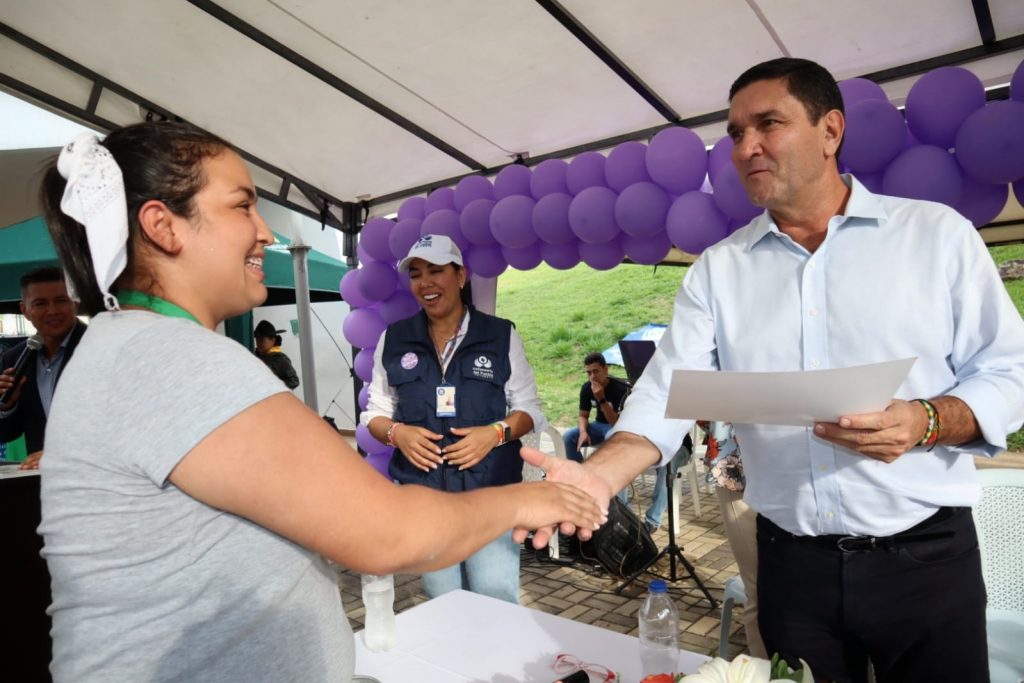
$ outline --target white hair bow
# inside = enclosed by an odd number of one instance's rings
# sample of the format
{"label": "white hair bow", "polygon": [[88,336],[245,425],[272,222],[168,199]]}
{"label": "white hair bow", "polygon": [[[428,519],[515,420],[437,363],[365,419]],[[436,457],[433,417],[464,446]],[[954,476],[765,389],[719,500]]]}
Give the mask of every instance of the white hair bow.
{"label": "white hair bow", "polygon": [[121,170],[107,148],[100,144],[99,140],[93,133],[83,133],[62,149],[57,162],[58,173],[68,182],[61,203],[61,211],[84,226],[92,259],[94,272],[107,310],[120,310],[117,300],[110,292],[110,288],[127,265],[128,218],[124,184]]}

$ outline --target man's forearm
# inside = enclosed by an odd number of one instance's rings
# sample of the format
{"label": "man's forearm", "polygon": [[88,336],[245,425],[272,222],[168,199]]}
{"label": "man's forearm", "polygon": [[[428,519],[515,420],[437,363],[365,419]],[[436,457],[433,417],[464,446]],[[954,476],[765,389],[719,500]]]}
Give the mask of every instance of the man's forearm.
{"label": "man's forearm", "polygon": [[605,399],[599,406],[609,425],[614,425],[617,421],[619,414],[613,405],[609,400]]}
{"label": "man's forearm", "polygon": [[950,445],[960,445],[974,441],[982,437],[980,427],[973,412],[965,402],[955,396],[940,396],[929,401],[934,407],[940,421],[940,431],[938,439],[938,443]]}
{"label": "man's forearm", "polygon": [[618,432],[613,435],[600,446],[595,454],[584,463],[585,467],[608,483],[613,491],[620,491],[632,481],[637,475],[660,461],[661,455],[657,447],[645,437],[628,432]]}

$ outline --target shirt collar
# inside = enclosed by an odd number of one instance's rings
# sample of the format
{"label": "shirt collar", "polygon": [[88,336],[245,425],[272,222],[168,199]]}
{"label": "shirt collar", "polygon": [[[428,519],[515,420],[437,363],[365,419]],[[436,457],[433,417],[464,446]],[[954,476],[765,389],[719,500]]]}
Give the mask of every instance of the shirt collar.
{"label": "shirt collar", "polygon": [[[872,224],[876,226],[881,225],[888,217],[880,197],[870,191],[852,174],[841,174],[841,179],[851,190],[844,215],[846,218],[859,219],[858,224]],[[781,234],[769,211],[765,210],[751,222],[752,229],[749,238],[748,251],[752,249],[768,234],[773,233],[777,236]]]}

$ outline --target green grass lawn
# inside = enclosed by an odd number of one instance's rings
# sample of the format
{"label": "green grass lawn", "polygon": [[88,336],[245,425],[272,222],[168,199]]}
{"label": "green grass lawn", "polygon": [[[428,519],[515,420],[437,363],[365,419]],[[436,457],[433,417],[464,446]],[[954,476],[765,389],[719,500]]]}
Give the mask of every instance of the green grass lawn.
{"label": "green grass lawn", "polygon": [[[581,359],[590,351],[601,351],[615,343],[628,332],[649,322],[668,323],[671,317],[673,299],[686,271],[683,267],[622,265],[610,271],[599,272],[582,265],[568,271],[559,271],[543,265],[528,272],[509,270],[498,279],[497,314],[514,321],[526,347],[528,358],[534,370],[545,412],[551,422],[562,428],[575,425],[580,384],[585,380]],[[1024,258],[1024,244],[990,248],[995,262]],[[1024,311],[1024,279],[1007,282],[1007,288],[1019,311]],[[1023,430],[1011,436],[1011,450],[1024,450]],[[624,369],[613,366],[611,374],[624,377]]]}

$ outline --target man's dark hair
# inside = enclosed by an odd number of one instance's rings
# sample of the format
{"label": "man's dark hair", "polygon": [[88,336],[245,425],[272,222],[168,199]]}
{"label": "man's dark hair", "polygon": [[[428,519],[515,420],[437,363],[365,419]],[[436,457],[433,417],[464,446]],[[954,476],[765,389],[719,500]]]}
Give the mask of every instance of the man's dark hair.
{"label": "man's dark hair", "polygon": [[23,297],[29,285],[33,284],[55,282],[64,282],[64,273],[60,268],[51,266],[45,266],[33,270],[23,275],[20,279],[20,287]]}
{"label": "man's dark hair", "polygon": [[810,60],[786,57],[766,61],[752,67],[739,76],[729,90],[729,102],[742,89],[755,82],[765,80],[785,80],[788,92],[803,104],[811,122],[816,124],[821,117],[833,109],[844,112],[842,95],[834,78],[824,67]]}
{"label": "man's dark hair", "polygon": [[602,353],[598,352],[593,352],[586,355],[584,359],[584,365],[597,364],[603,366],[607,365],[606,361]]}

